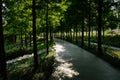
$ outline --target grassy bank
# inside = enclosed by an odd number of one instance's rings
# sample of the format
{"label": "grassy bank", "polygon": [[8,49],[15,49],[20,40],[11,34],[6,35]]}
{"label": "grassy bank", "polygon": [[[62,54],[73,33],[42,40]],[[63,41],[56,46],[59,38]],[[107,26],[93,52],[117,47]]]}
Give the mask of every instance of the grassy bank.
{"label": "grassy bank", "polygon": [[86,46],[82,47],[85,49],[88,51],[89,51],[95,55],[103,59],[109,63],[116,67],[120,67],[120,51],[118,50],[114,50],[112,49],[108,46],[106,46],[102,47],[102,53],[100,54],[98,54],[97,50],[97,46],[95,45],[91,45],[91,47],[89,48]]}
{"label": "grassy bank", "polygon": [[[27,47],[26,46],[19,48],[20,47],[15,47],[11,49],[6,51],[6,59],[9,60],[22,56],[26,54],[32,54],[33,52],[33,47]],[[46,48],[46,44],[43,42],[38,44],[37,45],[37,50],[39,51]],[[50,43],[49,41],[49,46],[51,46],[55,43],[50,44]]]}
{"label": "grassy bank", "polygon": [[[104,39],[102,36],[102,44],[108,45],[111,46],[120,47],[120,35],[116,35],[112,36],[106,35],[105,37],[104,35]],[[91,36],[91,42],[96,42],[97,44],[97,39],[98,41],[97,36],[93,36],[92,38]],[[86,37],[85,35],[85,41],[89,40],[88,39],[87,35]]]}
{"label": "grassy bank", "polygon": [[55,52],[53,51],[53,52],[48,53],[50,54],[43,53],[45,54],[39,54],[38,58],[39,62],[38,60],[39,64],[38,69],[37,69],[35,73],[34,71],[33,64],[34,60],[33,62],[33,57],[19,61],[12,63],[11,63],[7,65],[8,75],[8,80],[48,80],[51,74],[53,69],[54,59]]}

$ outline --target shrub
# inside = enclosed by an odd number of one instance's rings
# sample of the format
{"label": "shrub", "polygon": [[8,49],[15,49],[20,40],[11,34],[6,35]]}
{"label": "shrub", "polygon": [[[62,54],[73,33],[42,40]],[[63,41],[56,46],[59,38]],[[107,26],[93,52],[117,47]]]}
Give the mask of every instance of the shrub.
{"label": "shrub", "polygon": [[15,46],[14,48],[6,52],[7,61],[8,60],[21,56],[23,56],[25,54],[31,54],[33,52],[33,48],[29,47],[25,48],[26,47],[21,48],[17,48]]}
{"label": "shrub", "polygon": [[[24,46],[20,48],[15,47],[10,50],[7,50],[6,53],[7,60],[10,60],[16,58],[20,56],[22,56],[26,54],[32,54],[33,52],[33,47],[28,47]],[[38,51],[43,49],[47,47],[46,46],[44,43],[39,43],[37,46]],[[54,44],[54,42],[51,44],[50,43],[49,41],[49,46],[54,46],[52,44]]]}

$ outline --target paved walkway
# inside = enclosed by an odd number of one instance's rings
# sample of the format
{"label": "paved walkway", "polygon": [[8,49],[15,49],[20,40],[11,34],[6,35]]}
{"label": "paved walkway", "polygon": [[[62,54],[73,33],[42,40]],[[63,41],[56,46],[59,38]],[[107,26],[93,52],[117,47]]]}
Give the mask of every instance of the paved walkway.
{"label": "paved walkway", "polygon": [[55,71],[54,69],[53,78],[52,76],[51,80],[120,80],[120,70],[118,70],[116,69],[106,62],[92,54],[86,51],[81,48],[77,47],[77,46],[62,40],[58,39],[54,39],[56,43],[56,46],[53,47],[55,48],[57,53],[56,56]]}

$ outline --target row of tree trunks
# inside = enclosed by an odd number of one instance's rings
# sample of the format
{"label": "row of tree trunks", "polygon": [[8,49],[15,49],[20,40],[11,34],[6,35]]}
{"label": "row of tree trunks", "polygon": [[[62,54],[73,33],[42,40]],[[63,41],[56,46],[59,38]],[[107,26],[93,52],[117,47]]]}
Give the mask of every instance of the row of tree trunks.
{"label": "row of tree trunks", "polygon": [[[53,29],[51,25],[50,30],[50,44],[52,45],[53,40],[53,36],[52,29]],[[62,36],[61,35],[61,37],[62,37]]]}
{"label": "row of tree trunks", "polygon": [[84,17],[82,20],[82,24],[81,22],[82,26],[81,24],[82,28],[82,36],[81,41],[81,45],[84,46]]}
{"label": "row of tree trunks", "polygon": [[[102,5],[103,1],[101,0],[96,1],[98,6],[98,15],[97,20],[98,18],[98,24],[97,22],[98,26],[98,27],[96,30],[92,23],[92,17],[91,13],[92,7],[92,1],[90,0],[88,0],[88,12],[90,12],[86,15],[88,15],[88,28],[86,28],[86,36],[88,39],[88,47],[90,48],[91,37],[94,37],[94,30],[96,33],[97,38],[96,36],[97,40],[98,38],[98,47],[97,45],[98,49],[98,53],[101,54],[102,53],[101,42],[101,36],[102,38],[101,31],[102,33],[101,28],[103,28],[103,37],[104,35],[104,27],[102,27]],[[77,34],[80,30],[78,30],[78,28],[77,24],[75,24],[71,24],[70,28],[69,26],[64,28],[65,30],[64,31],[66,32],[66,36],[65,34],[67,40],[71,40],[76,42],[77,43],[78,43],[78,39],[78,38],[80,34],[79,35]],[[83,48],[84,44],[84,41],[87,39],[84,39],[85,25],[86,20],[84,16],[84,12],[81,13],[82,17],[81,15],[82,20],[81,18],[81,24],[78,24],[79,25],[81,26],[81,33],[82,32],[81,36],[81,40],[79,40],[80,43],[81,41],[81,45]],[[61,37],[64,35],[62,29],[63,29],[62,26],[60,30],[61,34]],[[73,34],[71,30],[73,29],[73,31],[74,29]]]}
{"label": "row of tree trunks", "polygon": [[[7,80],[7,75],[6,64],[6,60],[4,46],[4,41],[3,32],[2,17],[2,2],[0,2],[0,8],[1,6],[0,13],[0,22],[1,20],[0,25],[0,77],[2,77],[2,80]],[[33,0],[32,2],[33,6],[32,4],[32,10],[33,14],[32,12],[33,20],[33,40],[34,54],[34,70],[36,70],[38,66],[38,58],[37,51],[36,36],[36,13],[35,9],[36,11],[35,4],[35,0]],[[47,43],[46,41],[47,47],[47,54],[48,52],[48,3],[47,5],[47,10],[46,17],[47,15],[46,22],[46,39]],[[21,46],[23,46],[23,41],[22,32],[22,28],[21,30],[20,38],[21,40]],[[53,39],[52,34],[52,29],[51,27],[50,34],[50,39],[52,43],[52,37]],[[27,36],[25,33],[25,45],[27,46],[28,45],[27,42]],[[31,45],[31,37],[32,37],[30,33],[30,47]]]}

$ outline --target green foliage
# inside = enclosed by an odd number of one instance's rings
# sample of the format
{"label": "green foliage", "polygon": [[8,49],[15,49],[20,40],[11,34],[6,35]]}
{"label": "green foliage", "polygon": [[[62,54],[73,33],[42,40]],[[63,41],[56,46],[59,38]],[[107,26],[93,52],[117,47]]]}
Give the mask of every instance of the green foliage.
{"label": "green foliage", "polygon": [[[10,60],[16,58],[20,56],[22,56],[26,54],[32,54],[33,52],[33,47],[27,47],[25,46],[20,48],[14,47],[12,49],[6,50],[6,54],[7,60]],[[39,51],[46,48],[46,45],[43,41],[41,44],[40,42],[37,46],[37,50]],[[53,46],[54,42],[53,41],[51,45],[49,41],[49,46]]]}
{"label": "green foliage", "polygon": [[37,49],[40,50],[44,49],[46,47],[44,43],[42,43],[42,44],[37,46]]}
{"label": "green foliage", "polygon": [[120,50],[119,51],[111,49],[109,46],[106,46],[102,47],[102,51],[101,55],[96,54],[98,53],[97,50],[97,45],[91,45],[90,49],[89,47],[88,49],[87,45],[83,47],[85,49],[96,55],[101,58],[105,60],[109,63],[113,65],[114,66],[115,66],[119,67],[120,65],[120,54],[119,56]]}
{"label": "green foliage", "polygon": [[26,47],[20,48],[13,47],[15,48],[12,49],[7,51],[6,54],[7,60],[9,60],[17,57],[22,56],[25,54],[30,54],[34,51],[33,50],[31,47],[25,48]]}

